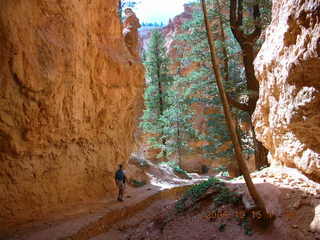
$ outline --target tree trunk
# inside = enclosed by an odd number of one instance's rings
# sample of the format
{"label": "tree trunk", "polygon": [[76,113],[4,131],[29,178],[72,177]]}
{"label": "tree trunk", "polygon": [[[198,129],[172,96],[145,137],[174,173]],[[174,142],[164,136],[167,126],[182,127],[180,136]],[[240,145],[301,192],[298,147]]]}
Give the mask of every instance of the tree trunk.
{"label": "tree trunk", "polygon": [[224,30],[222,15],[221,5],[220,4],[219,0],[217,0],[217,6],[219,13],[219,24],[220,34],[222,42],[222,49],[224,60],[224,77],[225,81],[228,81],[229,79],[229,62],[227,46],[226,42],[226,38]]}
{"label": "tree trunk", "polygon": [[[268,151],[262,144],[261,142],[257,140],[255,134],[254,129],[252,124],[251,122],[252,134],[253,132],[253,137],[255,148],[255,168],[259,170],[264,167],[268,166],[269,164],[267,159]],[[267,160],[267,165],[266,163]]]}
{"label": "tree trunk", "polygon": [[[256,106],[256,103],[258,99],[259,89],[259,84],[255,76],[254,67],[253,63],[257,53],[254,48],[255,44],[257,40],[261,34],[261,28],[260,24],[258,20],[260,16],[259,4],[258,2],[254,5],[253,10],[253,15],[255,22],[255,30],[250,34],[245,34],[241,28],[242,24],[243,16],[243,0],[230,0],[230,23],[233,35],[239,43],[242,50],[243,62],[245,70],[245,74],[247,83],[247,90],[250,92],[248,105],[247,106],[247,110],[251,118]],[[253,128],[253,135],[255,147],[255,161],[256,169],[258,169],[269,164],[267,158],[268,150],[257,140]],[[235,99],[230,102],[235,107],[241,109],[241,103],[236,103]],[[251,120],[250,122],[251,126],[252,124]]]}
{"label": "tree trunk", "polygon": [[230,133],[234,147],[237,161],[241,172],[242,172],[250,194],[255,202],[257,208],[261,211],[263,219],[267,220],[269,216],[266,210],[265,204],[256,189],[253,183],[249,172],[245,162],[242,157],[241,147],[237,133],[236,127],[231,114],[230,107],[228,102],[226,93],[223,86],[221,73],[219,67],[218,59],[216,53],[215,43],[213,41],[212,35],[208,20],[205,0],[201,0],[207,34],[209,46],[210,47],[211,59],[214,72],[220,95],[223,105],[224,112],[226,120]]}
{"label": "tree trunk", "polygon": [[180,125],[180,121],[178,118],[177,125],[177,139],[178,155],[178,165],[181,169],[182,158],[181,143]]}
{"label": "tree trunk", "polygon": [[[164,111],[164,107],[163,92],[163,88],[161,82],[161,75],[160,70],[161,72],[161,67],[159,63],[157,63],[157,73],[158,83],[159,101],[159,116],[162,116]],[[166,144],[166,139],[162,136],[164,135],[162,132],[162,135],[161,133],[162,143],[165,148]],[[163,153],[164,158],[166,158],[167,157],[166,150],[164,150]]]}
{"label": "tree trunk", "polygon": [[268,150],[264,147],[262,143],[256,139],[255,140],[255,166],[258,171],[264,167],[268,167],[269,165],[268,159],[267,158],[268,154]]}
{"label": "tree trunk", "polygon": [[[229,60],[227,47],[226,38],[224,30],[222,15],[222,12],[220,2],[219,0],[216,0],[217,7],[219,14],[218,19],[220,35],[222,43],[223,65],[224,64],[223,68],[224,74],[224,80],[227,81],[229,80]],[[241,174],[240,170],[236,162],[235,161],[231,161],[228,165],[227,168],[229,176],[233,178],[240,176]],[[236,122],[236,127],[237,125],[237,120],[234,118]],[[239,136],[238,131],[237,134]]]}
{"label": "tree trunk", "polygon": [[[256,106],[256,104],[258,97],[257,93],[259,90],[259,84],[255,76],[254,71],[254,67],[253,62],[257,54],[254,52],[253,43],[249,42],[248,44],[241,41],[242,54],[244,55],[243,61],[244,65],[247,82],[247,89],[251,90],[251,94],[248,105],[244,106],[245,105],[239,103],[231,98],[228,99],[232,106],[237,108],[248,112],[251,118]],[[222,43],[222,49],[224,60],[224,70],[225,74],[224,77],[225,81],[229,81],[229,77],[228,64],[229,64],[228,57],[228,52],[226,46],[226,38],[225,33],[223,27],[223,21],[221,11],[221,5],[219,0],[217,0],[217,6],[219,13],[219,27]],[[255,165],[257,170],[264,166],[268,165],[267,157],[268,151],[262,144],[262,143],[257,140],[253,128],[252,128],[253,134],[253,138],[255,149]],[[250,125],[252,126],[252,123],[250,119]]]}

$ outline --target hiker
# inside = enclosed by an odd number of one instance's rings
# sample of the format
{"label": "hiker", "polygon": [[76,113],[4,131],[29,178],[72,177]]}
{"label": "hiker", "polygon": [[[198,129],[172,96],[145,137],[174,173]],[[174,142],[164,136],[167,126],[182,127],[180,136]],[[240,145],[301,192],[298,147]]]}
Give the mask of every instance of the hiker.
{"label": "hiker", "polygon": [[116,184],[119,190],[118,197],[118,201],[123,201],[123,197],[125,188],[125,185],[127,181],[127,179],[123,170],[123,167],[120,163],[119,168],[116,172],[115,177]]}

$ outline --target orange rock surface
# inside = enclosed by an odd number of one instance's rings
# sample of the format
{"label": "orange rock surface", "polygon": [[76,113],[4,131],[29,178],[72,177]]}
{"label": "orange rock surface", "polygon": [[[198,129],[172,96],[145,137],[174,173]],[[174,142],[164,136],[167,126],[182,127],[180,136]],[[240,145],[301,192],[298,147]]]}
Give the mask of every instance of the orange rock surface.
{"label": "orange rock surface", "polygon": [[141,26],[138,19],[135,14],[130,7],[125,10],[126,17],[123,24],[123,33],[126,45],[127,45],[129,51],[132,55],[133,56],[137,58],[139,57],[139,43],[138,30]]}
{"label": "orange rock surface", "polygon": [[133,134],[140,105],[143,88],[143,66],[130,55],[125,45],[117,12],[117,0],[103,0],[87,1],[67,0],[51,1],[47,0],[31,1],[21,1],[3,0],[0,4],[0,169],[0,226],[4,227],[6,223],[14,223],[41,218],[51,211],[60,209],[69,204],[110,196],[114,192],[113,173],[119,163],[126,163],[133,144]]}
{"label": "orange rock surface", "polygon": [[260,83],[259,99],[254,116],[254,121],[258,139],[267,147],[270,152],[269,159],[272,163],[285,165],[298,168],[308,175],[319,179],[320,173],[320,70],[320,2],[315,0],[306,1],[302,0],[275,0],[273,4],[273,20],[266,33],[266,40],[255,61],[256,75]]}

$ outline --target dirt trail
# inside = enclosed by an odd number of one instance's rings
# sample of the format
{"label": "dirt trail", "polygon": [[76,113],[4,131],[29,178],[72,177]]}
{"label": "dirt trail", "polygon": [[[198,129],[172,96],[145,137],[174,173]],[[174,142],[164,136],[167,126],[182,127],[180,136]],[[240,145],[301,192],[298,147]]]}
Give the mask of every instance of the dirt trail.
{"label": "dirt trail", "polygon": [[[297,240],[309,240],[320,239],[319,229],[320,211],[315,211],[320,204],[320,185],[308,179],[298,171],[286,168],[282,169],[269,169],[251,174],[258,190],[266,202],[268,210],[276,216],[272,226],[265,231],[252,225],[253,236],[246,235],[243,227],[238,221],[236,217],[238,210],[228,204],[224,209],[228,214],[218,218],[213,222],[208,220],[207,216],[212,212],[212,199],[208,199],[182,214],[175,215],[174,210],[175,202],[189,186],[200,179],[187,182],[182,180],[182,186],[176,186],[166,189],[161,188],[161,186],[149,185],[139,188],[129,188],[125,196],[125,202],[119,202],[114,199],[108,199],[87,205],[72,211],[68,211],[57,219],[53,219],[49,222],[35,223],[22,227],[14,236],[0,238],[2,240],[125,240],[139,240],[143,239],[162,240],[205,240],[230,239],[245,240],[249,239],[262,240],[280,240],[284,239]],[[229,189],[235,192],[241,193],[245,196],[245,201],[250,202],[244,182],[240,179],[225,182]],[[170,222],[166,222],[168,214],[174,216]]]}
{"label": "dirt trail", "polygon": [[[267,204],[268,211],[277,217],[270,227],[266,229],[261,228],[249,219],[249,223],[239,222],[237,216],[240,210],[230,205],[223,206],[222,214],[213,221],[207,218],[212,212],[212,198],[198,204],[194,207],[181,214],[176,214],[173,201],[162,202],[158,201],[143,211],[132,217],[119,222],[104,233],[91,239],[92,240],[173,240],[246,240],[254,239],[257,240],[282,240],[286,239],[295,240],[313,240],[320,239],[319,228],[319,224],[320,214],[314,209],[320,205],[320,185],[310,180],[294,169],[283,168],[279,169],[268,169],[252,174],[253,178],[258,190]],[[228,188],[246,195],[247,190],[242,179],[235,180],[227,182]],[[165,220],[171,215],[175,216],[169,221]],[[250,202],[250,198],[245,200]]]}
{"label": "dirt trail", "polygon": [[108,230],[111,225],[122,219],[129,217],[146,208],[152,204],[155,200],[176,199],[185,191],[188,186],[198,181],[197,178],[196,180],[184,181],[178,186],[174,186],[164,189],[159,186],[149,184],[139,188],[134,188],[129,186],[126,190],[125,198],[125,202],[117,202],[116,197],[113,199],[105,199],[98,202],[91,203],[81,206],[75,206],[65,210],[63,214],[48,216],[49,220],[38,222],[33,222],[19,227],[14,230],[10,230],[0,233],[0,240],[52,240],[75,239],[88,239]]}

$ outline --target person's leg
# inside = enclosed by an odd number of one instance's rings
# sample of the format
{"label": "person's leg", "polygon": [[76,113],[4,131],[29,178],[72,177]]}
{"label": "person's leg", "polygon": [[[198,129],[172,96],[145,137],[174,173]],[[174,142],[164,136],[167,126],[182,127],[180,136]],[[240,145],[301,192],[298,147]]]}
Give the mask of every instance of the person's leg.
{"label": "person's leg", "polygon": [[119,197],[120,201],[123,201],[124,190],[124,186],[123,183],[120,183],[119,186]]}
{"label": "person's leg", "polygon": [[118,188],[118,196],[117,200],[120,201],[121,192],[121,188],[119,180],[118,182],[117,180],[116,184]]}
{"label": "person's leg", "polygon": [[121,190],[119,186],[118,188],[118,201],[122,200],[121,199]]}
{"label": "person's leg", "polygon": [[126,189],[126,185],[127,184],[123,183],[122,188],[122,200],[125,194]]}

